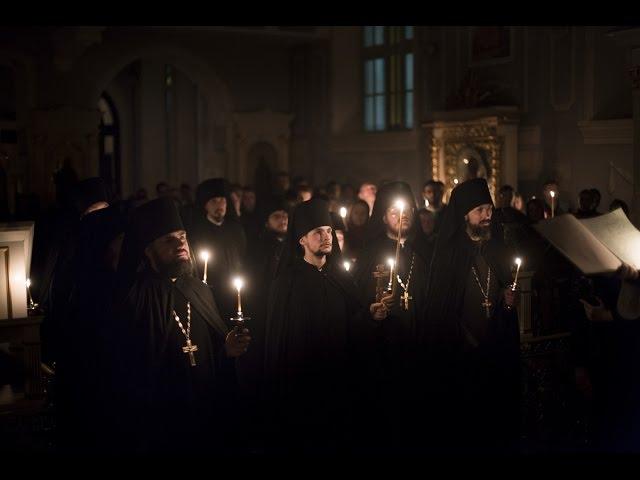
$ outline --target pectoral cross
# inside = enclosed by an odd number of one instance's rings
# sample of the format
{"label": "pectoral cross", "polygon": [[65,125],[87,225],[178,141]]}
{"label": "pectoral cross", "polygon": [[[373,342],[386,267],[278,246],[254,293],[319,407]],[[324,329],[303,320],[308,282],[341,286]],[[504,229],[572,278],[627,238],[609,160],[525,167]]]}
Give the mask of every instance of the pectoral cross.
{"label": "pectoral cross", "polygon": [[490,310],[492,306],[492,304],[489,300],[488,298],[485,298],[484,302],[482,302],[482,306],[485,308],[486,312],[486,317],[489,318],[490,318]]}
{"label": "pectoral cross", "polygon": [[183,352],[189,355],[190,363],[191,366],[196,366],[195,355],[192,353],[198,350],[198,346],[196,345],[192,345],[190,339],[187,339],[186,344],[184,347],[182,347]]}
{"label": "pectoral cross", "polygon": [[411,295],[410,297],[408,290],[405,290],[402,296],[401,297],[404,309],[408,311],[409,309],[409,301],[413,299]]}

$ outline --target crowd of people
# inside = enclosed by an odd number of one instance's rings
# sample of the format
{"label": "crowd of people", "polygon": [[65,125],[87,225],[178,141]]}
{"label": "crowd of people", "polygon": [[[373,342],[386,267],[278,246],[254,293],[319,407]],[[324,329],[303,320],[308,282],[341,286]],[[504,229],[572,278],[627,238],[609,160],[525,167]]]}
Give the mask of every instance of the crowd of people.
{"label": "crowd of people", "polygon": [[[158,183],[154,200],[142,189],[125,201],[114,201],[99,177],[72,183],[58,197],[58,207],[37,220],[33,266],[34,292],[43,308],[43,360],[55,370],[58,447],[61,452],[149,452],[273,454],[469,453],[512,454],[519,452],[521,404],[520,331],[517,312],[519,290],[513,281],[514,257],[521,256],[532,274],[534,334],[571,331],[577,388],[593,404],[593,449],[633,452],[639,445],[637,407],[640,391],[632,376],[640,333],[632,320],[640,316],[632,300],[621,313],[620,299],[635,298],[638,272],[626,266],[614,277],[585,278],[538,234],[532,225],[568,211],[555,181],[546,182],[541,195],[525,201],[510,185],[501,186],[494,202],[485,178],[462,181],[448,195],[442,182],[429,180],[417,197],[406,182],[362,183],[358,189],[331,181],[321,189],[281,172],[270,188],[233,185],[221,177],[204,180],[195,190]],[[577,218],[599,216],[600,193],[593,189],[580,192]],[[629,209],[618,199],[609,208]]]}

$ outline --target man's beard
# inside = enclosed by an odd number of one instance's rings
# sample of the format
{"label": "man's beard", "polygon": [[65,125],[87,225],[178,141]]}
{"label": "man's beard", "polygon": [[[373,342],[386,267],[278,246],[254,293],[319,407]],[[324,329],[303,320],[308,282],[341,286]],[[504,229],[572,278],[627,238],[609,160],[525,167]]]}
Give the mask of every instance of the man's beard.
{"label": "man's beard", "polygon": [[491,236],[491,225],[489,224],[484,226],[482,225],[473,225],[467,222],[467,230],[471,237],[479,240],[484,241],[490,240]]}
{"label": "man's beard", "polygon": [[321,258],[330,254],[331,252],[331,250],[328,251],[330,252],[325,252],[321,249],[316,250],[318,251],[313,252],[313,255],[318,258]]}
{"label": "man's beard", "polygon": [[170,278],[177,278],[183,276],[188,275],[192,273],[192,269],[191,262],[186,260],[177,260],[167,264],[159,264],[159,273]]}

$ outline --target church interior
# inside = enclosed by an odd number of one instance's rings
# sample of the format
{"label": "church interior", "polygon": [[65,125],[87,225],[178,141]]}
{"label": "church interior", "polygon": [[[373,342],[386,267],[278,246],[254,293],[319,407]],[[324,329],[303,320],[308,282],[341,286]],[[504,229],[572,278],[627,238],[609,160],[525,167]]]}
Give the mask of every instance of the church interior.
{"label": "church interior", "polygon": [[[325,195],[334,209],[353,206],[360,186],[407,182],[420,209],[429,211],[428,180],[440,182],[442,203],[448,203],[455,188],[469,179],[485,178],[495,207],[513,207],[528,225],[563,213],[601,215],[622,206],[631,223],[640,227],[640,144],[636,140],[640,126],[640,26],[446,26],[134,26],[0,27],[0,226],[35,222],[29,301],[43,304],[49,287],[42,267],[49,247],[39,234],[39,222],[58,207],[65,184],[99,176],[109,190],[110,202],[137,205],[166,194],[188,197],[207,179],[223,178],[239,192],[253,191],[259,201],[280,178],[282,188]],[[529,454],[569,454],[599,451],[592,434],[599,426],[597,391],[603,383],[606,325],[586,318],[581,304],[569,301],[594,287],[588,278],[578,281],[558,265],[567,260],[548,246],[536,255],[523,248],[524,261],[519,274],[518,318],[521,378],[520,449]],[[34,307],[24,319],[0,319],[0,446],[31,455],[52,455],[56,450],[56,368],[46,357],[45,309]],[[526,233],[505,227],[515,245],[529,245]]]}

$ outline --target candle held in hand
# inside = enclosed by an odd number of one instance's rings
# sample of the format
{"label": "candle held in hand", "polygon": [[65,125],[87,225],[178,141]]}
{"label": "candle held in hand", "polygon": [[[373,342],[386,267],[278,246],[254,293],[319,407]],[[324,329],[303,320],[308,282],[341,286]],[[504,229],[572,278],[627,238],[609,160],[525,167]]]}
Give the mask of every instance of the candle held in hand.
{"label": "candle held in hand", "polygon": [[244,283],[241,277],[236,277],[233,281],[234,286],[237,290],[237,313],[239,317],[242,317],[241,294],[241,290],[243,286]]}
{"label": "candle held in hand", "polygon": [[207,283],[207,268],[209,256],[209,252],[205,250],[200,252],[200,256],[203,261],[204,261],[203,280],[204,283]]}

